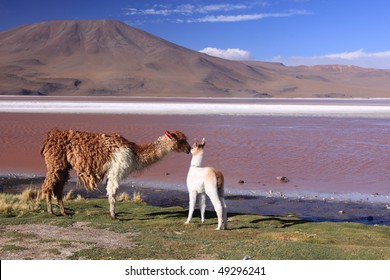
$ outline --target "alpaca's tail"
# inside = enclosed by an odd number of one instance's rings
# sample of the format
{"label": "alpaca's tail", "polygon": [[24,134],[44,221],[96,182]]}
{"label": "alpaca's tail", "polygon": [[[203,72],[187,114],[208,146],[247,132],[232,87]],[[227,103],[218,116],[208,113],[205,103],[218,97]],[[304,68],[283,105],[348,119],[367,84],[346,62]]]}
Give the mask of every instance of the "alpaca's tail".
{"label": "alpaca's tail", "polygon": [[44,156],[44,152],[46,145],[47,141],[45,140],[41,147],[40,153],[43,158]]}
{"label": "alpaca's tail", "polygon": [[56,128],[52,128],[46,135],[46,136],[43,141],[40,152],[41,156],[44,157],[47,150],[56,142],[58,142],[65,138],[66,140],[68,132],[69,131],[61,131]]}
{"label": "alpaca's tail", "polygon": [[49,131],[44,139],[44,140],[41,147],[40,153],[43,158],[44,156],[45,151],[47,148],[49,138],[50,140],[50,135],[53,130]]}

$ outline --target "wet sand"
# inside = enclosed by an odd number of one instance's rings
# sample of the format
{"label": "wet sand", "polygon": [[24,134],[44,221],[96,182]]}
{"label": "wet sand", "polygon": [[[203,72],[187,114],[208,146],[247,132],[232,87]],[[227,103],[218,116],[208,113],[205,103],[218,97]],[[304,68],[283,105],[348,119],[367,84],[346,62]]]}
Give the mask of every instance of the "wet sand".
{"label": "wet sand", "polygon": [[[206,150],[204,164],[216,167],[225,173],[227,194],[231,196],[252,197],[281,201],[281,205],[271,202],[268,214],[278,214],[280,209],[288,210],[282,204],[294,209],[287,201],[316,201],[320,204],[327,201],[355,203],[373,203],[383,210],[390,201],[390,189],[388,183],[390,179],[390,123],[388,118],[344,117],[245,115],[164,115],[100,114],[0,113],[0,173],[7,176],[11,173],[17,174],[45,176],[45,165],[39,153],[41,144],[46,132],[52,128],[84,130],[108,133],[119,133],[131,141],[138,143],[151,142],[168,130],[182,130],[188,137],[191,144],[194,138],[206,137]],[[122,185],[134,185],[165,190],[186,191],[185,180],[191,156],[184,154],[171,154],[164,160],[139,173],[131,175]],[[246,200],[237,199],[229,203],[240,211],[259,212],[266,211],[264,206],[249,206]],[[287,176],[289,183],[281,183],[276,180],[276,176]],[[390,209],[382,212],[383,220],[390,215]],[[319,209],[326,212],[326,208],[323,204]],[[361,216],[371,216],[375,214],[366,214]]]}

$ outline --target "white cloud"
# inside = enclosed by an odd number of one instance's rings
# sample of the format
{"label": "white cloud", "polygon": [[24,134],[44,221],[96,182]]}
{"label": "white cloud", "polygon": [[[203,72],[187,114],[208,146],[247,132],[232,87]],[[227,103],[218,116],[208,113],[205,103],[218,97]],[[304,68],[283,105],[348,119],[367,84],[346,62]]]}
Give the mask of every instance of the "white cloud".
{"label": "white cloud", "polygon": [[191,4],[183,4],[175,7],[171,7],[164,5],[154,5],[153,8],[143,9],[129,8],[125,8],[124,15],[161,15],[166,16],[175,14],[188,15],[196,13],[199,14],[205,14],[213,12],[223,12],[246,9],[251,8],[245,5],[240,4],[236,5],[230,4],[214,4],[202,6],[195,6]]}
{"label": "white cloud", "polygon": [[330,59],[336,59],[351,60],[358,59],[366,55],[362,49],[359,50],[351,52],[346,52],[333,54],[329,54],[321,56],[319,56],[319,58]]}
{"label": "white cloud", "polygon": [[236,22],[243,21],[256,20],[264,18],[264,16],[260,14],[254,14],[252,15],[224,15],[212,16],[208,16],[200,18],[188,20],[187,22]]}
{"label": "white cloud", "polygon": [[226,11],[241,10],[250,8],[246,5],[240,4],[235,5],[231,4],[214,4],[210,5],[200,6],[196,10],[200,13],[205,13],[221,11]]}
{"label": "white cloud", "polygon": [[185,4],[178,6],[179,7],[172,9],[173,13],[177,13],[179,14],[186,15],[194,13],[195,7],[194,5],[190,4]]}
{"label": "white cloud", "polygon": [[229,48],[225,50],[223,49],[214,48],[210,47],[208,47],[204,49],[199,51],[200,52],[205,53],[209,55],[218,57],[231,60],[250,60],[252,56],[251,55],[249,51],[236,48]]}
{"label": "white cloud", "polygon": [[217,22],[234,22],[247,21],[260,20],[266,18],[273,18],[288,17],[298,15],[307,15],[308,13],[307,11],[299,10],[294,10],[283,13],[266,13],[254,14],[232,15],[212,15],[194,19],[190,19],[186,22],[192,23],[190,22],[210,22],[208,23]]}
{"label": "white cloud", "polygon": [[184,4],[186,5],[181,5],[175,8],[170,8],[166,6],[156,6],[156,5],[152,8],[145,9],[129,8],[125,8],[124,10],[124,14],[127,15],[147,15],[164,16],[168,16],[174,14],[178,14],[187,15],[192,14],[194,10],[194,6],[189,4]]}
{"label": "white cloud", "polygon": [[390,69],[390,51],[374,52],[370,53],[360,49],[355,51],[321,55],[317,56],[295,56],[287,57],[277,56],[272,59],[272,61],[284,63],[286,65],[292,66],[297,65],[319,65],[330,64],[353,65],[362,67],[371,68]]}
{"label": "white cloud", "polygon": [[[227,3],[219,4],[197,5],[191,4],[183,4],[175,6],[171,4],[161,5],[154,5],[149,8],[139,8],[131,7],[123,9],[125,15],[130,16],[146,16],[163,17],[165,21],[168,21],[180,23],[202,23],[206,22],[210,23],[221,22],[234,22],[260,20],[266,18],[270,18],[287,17],[299,15],[308,15],[309,13],[304,10],[293,10],[277,13],[258,13],[252,11],[256,10],[257,12],[259,7],[265,7],[269,6],[268,2],[262,1],[256,1],[249,4],[231,4]],[[236,14],[240,12],[242,14]]]}
{"label": "white cloud", "polygon": [[244,21],[255,20],[263,18],[263,16],[261,15],[219,15],[217,16],[208,16],[200,18],[187,20],[188,23],[197,22],[207,22],[211,23],[218,22],[235,22]]}

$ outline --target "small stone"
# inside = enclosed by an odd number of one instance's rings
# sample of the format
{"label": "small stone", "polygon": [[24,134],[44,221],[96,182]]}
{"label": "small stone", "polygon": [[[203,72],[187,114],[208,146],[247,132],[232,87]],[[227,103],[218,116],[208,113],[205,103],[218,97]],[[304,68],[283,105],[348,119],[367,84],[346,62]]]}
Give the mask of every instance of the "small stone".
{"label": "small stone", "polygon": [[374,217],[372,216],[368,216],[367,219],[369,221],[373,221],[374,219]]}
{"label": "small stone", "polygon": [[276,181],[277,180],[281,182],[285,183],[289,182],[289,179],[287,177],[283,176],[280,176],[276,177]]}
{"label": "small stone", "polygon": [[346,212],[343,210],[338,211],[339,214],[344,214]]}
{"label": "small stone", "polygon": [[166,176],[171,175],[169,172],[165,172],[164,175]]}
{"label": "small stone", "polygon": [[245,182],[245,181],[241,179],[237,182],[240,184],[244,184]]}

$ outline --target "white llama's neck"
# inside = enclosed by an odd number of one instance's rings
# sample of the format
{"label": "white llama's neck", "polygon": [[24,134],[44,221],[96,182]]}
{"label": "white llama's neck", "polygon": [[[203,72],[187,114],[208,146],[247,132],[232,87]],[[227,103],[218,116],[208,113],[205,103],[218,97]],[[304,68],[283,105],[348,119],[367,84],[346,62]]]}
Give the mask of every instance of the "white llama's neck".
{"label": "white llama's neck", "polygon": [[196,167],[200,167],[202,163],[203,157],[203,151],[202,151],[200,152],[199,152],[194,155],[193,156],[191,162],[191,166]]}

